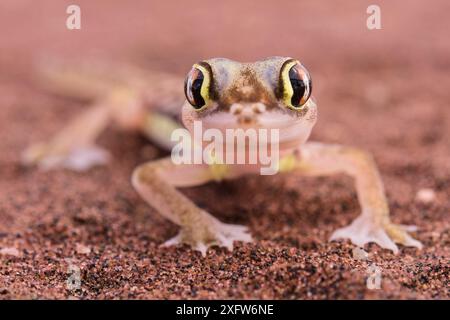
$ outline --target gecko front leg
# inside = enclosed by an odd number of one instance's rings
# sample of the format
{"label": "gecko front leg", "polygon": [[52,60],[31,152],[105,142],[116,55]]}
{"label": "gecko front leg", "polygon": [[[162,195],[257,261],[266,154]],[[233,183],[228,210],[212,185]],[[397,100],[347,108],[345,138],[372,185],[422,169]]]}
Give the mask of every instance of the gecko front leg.
{"label": "gecko front leg", "polygon": [[201,209],[175,188],[201,185],[216,178],[207,165],[175,165],[170,158],[152,161],[137,167],[134,171],[132,177],[132,184],[145,201],[165,217],[181,227],[179,234],[165,243],[165,245],[173,245],[184,243],[199,251],[205,256],[208,247],[215,245],[222,246],[232,250],[234,241],[251,242],[251,236],[247,232],[247,228],[243,226],[223,223],[218,220],[205,211]]}
{"label": "gecko front leg", "polygon": [[390,218],[388,204],[386,199],[382,182],[375,164],[371,156],[367,153],[358,149],[334,145],[328,145],[317,143],[307,143],[300,147],[300,159],[295,166],[297,171],[305,175],[327,175],[341,172],[349,175],[354,178],[359,201],[362,208],[362,214],[348,226],[337,230],[333,233],[330,240],[334,240],[342,238],[349,238],[355,244],[361,247],[370,242],[374,242],[385,248],[391,249],[395,253],[399,252],[395,243],[421,248],[422,244],[407,233],[413,228],[392,223]]}

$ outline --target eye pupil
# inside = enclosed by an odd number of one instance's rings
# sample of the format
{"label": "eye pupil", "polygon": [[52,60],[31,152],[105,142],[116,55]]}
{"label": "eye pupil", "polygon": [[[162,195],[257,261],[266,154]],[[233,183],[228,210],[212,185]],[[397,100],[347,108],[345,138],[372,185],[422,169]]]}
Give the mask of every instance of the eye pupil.
{"label": "eye pupil", "polygon": [[201,88],[203,81],[203,77],[198,79],[197,79],[193,81],[192,87],[191,89],[194,95],[198,94],[196,93],[200,94]]}
{"label": "eye pupil", "polygon": [[186,96],[190,104],[195,108],[199,109],[205,105],[205,101],[201,94],[202,84],[203,86],[204,76],[202,71],[194,67],[189,74],[186,80],[185,90]]}
{"label": "eye pupil", "polygon": [[202,107],[205,103],[204,99],[201,94],[201,89],[203,82],[203,75],[199,78],[195,80],[194,81],[192,85],[192,93],[194,101],[197,107]]}
{"label": "eye pupil", "polygon": [[[289,74],[289,78],[292,86],[293,92],[293,94],[291,98],[291,104],[294,106],[298,106],[302,104],[302,100],[304,100],[305,93],[307,90],[307,85],[306,81],[305,76],[302,76],[296,64],[290,69]],[[306,99],[308,98],[307,96]]]}

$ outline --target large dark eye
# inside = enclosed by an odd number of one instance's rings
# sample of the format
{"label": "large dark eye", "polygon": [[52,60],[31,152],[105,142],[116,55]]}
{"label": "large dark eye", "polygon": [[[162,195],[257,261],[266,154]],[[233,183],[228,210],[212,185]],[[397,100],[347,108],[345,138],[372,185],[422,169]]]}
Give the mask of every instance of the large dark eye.
{"label": "large dark eye", "polygon": [[198,110],[203,109],[207,105],[209,97],[209,90],[210,78],[209,71],[204,67],[196,63],[188,74],[185,83],[185,95],[188,101],[194,108]]}
{"label": "large dark eye", "polygon": [[284,104],[290,108],[296,110],[301,110],[311,96],[312,84],[311,79],[308,72],[298,61],[294,60],[287,60],[282,67],[280,76],[281,78],[282,96]]}

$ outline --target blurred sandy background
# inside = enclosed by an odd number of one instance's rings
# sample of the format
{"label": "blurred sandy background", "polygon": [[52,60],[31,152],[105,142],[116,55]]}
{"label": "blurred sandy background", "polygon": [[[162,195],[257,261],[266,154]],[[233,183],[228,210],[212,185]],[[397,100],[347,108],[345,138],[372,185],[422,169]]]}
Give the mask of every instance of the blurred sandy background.
{"label": "blurred sandy background", "polygon": [[[428,1],[129,1],[47,1],[1,0],[0,8],[0,248],[14,254],[0,254],[0,298],[74,297],[85,298],[271,298],[448,298],[449,263],[450,155],[450,90],[450,47],[448,21],[450,2],[444,0]],[[60,171],[45,173],[23,168],[18,162],[20,151],[29,143],[47,138],[83,108],[83,102],[54,96],[42,90],[34,80],[33,65],[40,59],[49,57],[130,62],[148,69],[168,70],[183,75],[197,60],[219,56],[250,62],[271,55],[284,55],[299,58],[311,72],[319,108],[319,120],[312,139],[361,146],[374,153],[384,180],[395,222],[418,225],[421,230],[414,235],[426,245],[422,252],[403,248],[399,257],[374,245],[369,246],[370,260],[383,268],[383,290],[371,291],[364,286],[368,263],[352,260],[350,243],[326,243],[333,229],[350,223],[359,210],[352,182],[344,177],[317,179],[269,177],[265,185],[250,177],[229,183],[189,189],[185,192],[223,221],[247,224],[257,240],[255,244],[241,245],[231,254],[222,249],[212,250],[206,260],[185,248],[163,250],[157,245],[176,233],[177,228],[149,209],[131,188],[129,176],[134,165],[165,154],[136,135],[124,135],[111,128],[100,138],[100,144],[112,151],[115,158],[110,165],[82,174]],[[82,268],[82,289],[72,293],[66,289],[68,259]],[[79,4],[82,14],[82,30],[66,30],[66,9],[69,4]],[[366,29],[367,8],[371,3],[381,6],[382,31]],[[415,197],[422,188],[431,188],[436,195],[428,204]]]}

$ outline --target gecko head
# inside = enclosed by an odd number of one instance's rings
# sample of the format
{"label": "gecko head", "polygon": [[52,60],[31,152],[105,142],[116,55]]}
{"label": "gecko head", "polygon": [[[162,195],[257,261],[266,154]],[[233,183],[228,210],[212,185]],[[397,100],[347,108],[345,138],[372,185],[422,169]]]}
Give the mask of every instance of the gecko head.
{"label": "gecko head", "polygon": [[302,143],[306,141],[316,121],[317,108],[311,96],[312,82],[309,73],[303,65],[297,60],[285,57],[273,57],[252,63],[242,63],[222,58],[216,58],[202,61],[193,65],[186,78],[184,89],[186,97],[186,101],[183,106],[183,123],[191,132],[195,121],[201,121],[204,129],[212,128],[221,130],[232,129],[261,129],[280,129],[280,140],[291,140],[295,143]]}

